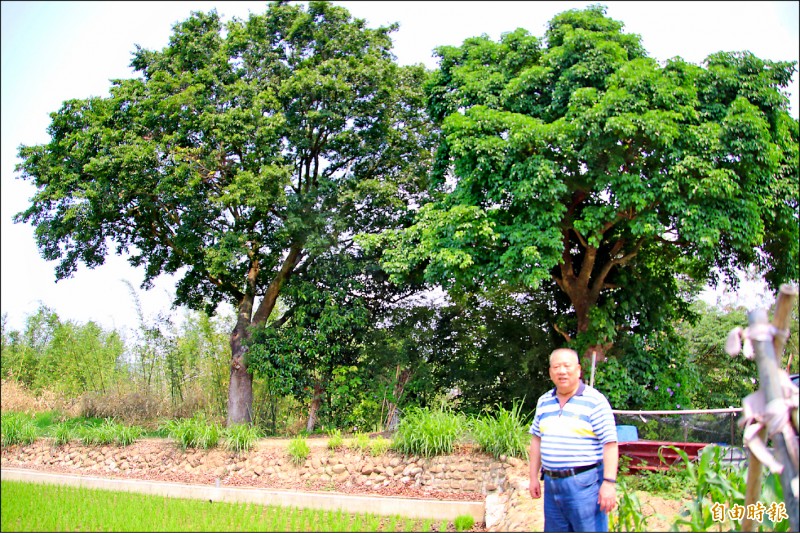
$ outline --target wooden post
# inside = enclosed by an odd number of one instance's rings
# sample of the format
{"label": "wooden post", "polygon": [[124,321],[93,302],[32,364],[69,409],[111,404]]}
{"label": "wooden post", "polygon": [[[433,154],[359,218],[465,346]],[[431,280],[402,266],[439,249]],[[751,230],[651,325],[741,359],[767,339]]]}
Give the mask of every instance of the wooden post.
{"label": "wooden post", "polygon": [[[760,387],[764,392],[766,404],[783,396],[780,383],[780,364],[779,359],[785,345],[784,335],[773,335],[764,310],[758,309],[748,314],[749,333],[759,371]],[[793,492],[790,481],[797,476],[798,467],[791,456],[783,434],[776,434],[771,438],[779,461],[783,464],[784,470],[780,477],[791,530],[796,532],[800,527],[798,504],[798,497]],[[787,284],[780,286],[772,326],[777,330],[787,330],[792,305],[797,295],[797,289]],[[756,502],[761,490],[761,481],[762,463],[751,453],[749,460],[746,492],[745,497],[745,508]],[[754,531],[755,521],[745,518],[742,522],[742,531]],[[758,436],[766,442],[767,435],[765,429],[760,431]]]}

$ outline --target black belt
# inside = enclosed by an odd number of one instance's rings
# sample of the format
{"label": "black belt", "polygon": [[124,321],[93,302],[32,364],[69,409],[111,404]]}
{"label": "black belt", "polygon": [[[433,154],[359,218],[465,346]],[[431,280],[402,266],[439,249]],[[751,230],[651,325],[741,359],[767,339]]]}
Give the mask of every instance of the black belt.
{"label": "black belt", "polygon": [[570,477],[583,472],[590,470],[599,466],[602,462],[598,462],[594,464],[571,468],[555,470],[550,470],[543,468],[542,469],[543,474],[556,479],[561,478],[565,478]]}

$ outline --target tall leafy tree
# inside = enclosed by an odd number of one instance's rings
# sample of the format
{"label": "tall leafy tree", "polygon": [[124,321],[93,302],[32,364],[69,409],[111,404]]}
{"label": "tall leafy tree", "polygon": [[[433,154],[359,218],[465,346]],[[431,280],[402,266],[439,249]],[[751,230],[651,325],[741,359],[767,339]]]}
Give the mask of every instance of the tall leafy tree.
{"label": "tall leafy tree", "polygon": [[373,232],[401,225],[403,209],[414,200],[425,157],[422,87],[426,73],[422,66],[399,68],[391,53],[391,33],[397,26],[372,29],[340,7],[310,1],[307,8],[282,1],[269,4],[265,13],[223,25],[217,12],[197,13],[175,26],[168,45],[158,52],[137,47],[131,64],[139,78],[113,80],[110,97],[69,100],[52,116],[48,144],[19,148],[21,177],[38,187],[28,209],[16,215],[15,221],[33,223],[39,249],[47,260],[58,260],[56,279],[68,278],[81,262],[90,268],[103,263],[112,245],[118,254],[129,253],[131,265],[145,267],[144,289],[162,272],[179,274],[175,303],[212,312],[221,301],[231,302],[238,314],[230,339],[231,348],[228,423],[251,421],[252,381],[246,347],[251,327],[265,324],[286,281],[329,249],[347,245],[355,230]]}
{"label": "tall leafy tree", "polygon": [[543,41],[522,29],[504,34],[497,43],[485,36],[468,39],[459,47],[438,47],[439,67],[427,87],[430,112],[440,131],[434,170],[436,198],[421,208],[413,227],[365,239],[365,243],[387,245],[382,264],[398,279],[422,266],[428,279],[452,287],[505,286],[517,292],[548,291],[554,318],[549,325],[585,355],[595,351],[601,362],[620,336],[668,329],[673,318],[688,312],[684,281],[716,283],[720,275],[735,284],[735,269],[756,266],[773,286],[798,277],[798,121],[789,115],[785,90],[797,66],[793,63],[762,60],[747,52],[712,54],[699,67],[676,57],[661,63],[647,56],[639,36],[622,32],[623,24],[607,17],[603,5],[559,13],[549,24]]}

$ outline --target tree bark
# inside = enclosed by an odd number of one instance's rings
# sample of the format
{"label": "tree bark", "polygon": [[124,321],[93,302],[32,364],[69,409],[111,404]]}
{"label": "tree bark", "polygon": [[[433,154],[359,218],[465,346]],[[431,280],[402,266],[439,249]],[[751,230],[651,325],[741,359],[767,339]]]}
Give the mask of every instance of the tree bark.
{"label": "tree bark", "polygon": [[234,362],[231,366],[230,377],[230,386],[228,400],[228,412],[227,423],[228,427],[234,424],[249,424],[252,422],[253,378],[246,368],[244,364],[236,364],[237,357],[233,357]]}
{"label": "tree bark", "polygon": [[309,410],[309,415],[306,430],[309,434],[313,432],[316,422],[319,409],[321,404],[322,396],[324,389],[321,383],[315,383],[312,401]]}
{"label": "tree bark", "polygon": [[384,430],[389,431],[394,431],[396,428],[399,422],[397,403],[402,395],[405,387],[411,377],[411,371],[407,368],[401,371],[398,365],[396,373],[396,381],[394,386],[393,397],[395,401],[388,402],[388,411],[384,425]]}

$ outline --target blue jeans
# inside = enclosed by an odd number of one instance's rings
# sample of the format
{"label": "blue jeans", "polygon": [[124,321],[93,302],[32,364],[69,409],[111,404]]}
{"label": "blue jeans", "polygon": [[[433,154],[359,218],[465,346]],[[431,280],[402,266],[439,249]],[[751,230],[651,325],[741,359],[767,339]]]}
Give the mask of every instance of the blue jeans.
{"label": "blue jeans", "polygon": [[574,532],[585,531],[608,532],[608,515],[600,509],[598,502],[599,489],[603,481],[603,467],[602,462],[598,467],[567,478],[554,479],[544,475],[544,513],[545,519],[544,532]]}

